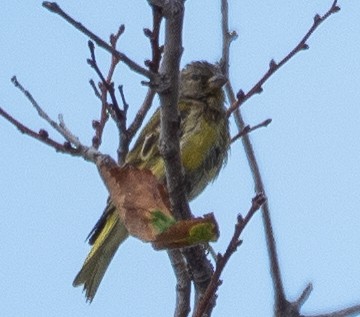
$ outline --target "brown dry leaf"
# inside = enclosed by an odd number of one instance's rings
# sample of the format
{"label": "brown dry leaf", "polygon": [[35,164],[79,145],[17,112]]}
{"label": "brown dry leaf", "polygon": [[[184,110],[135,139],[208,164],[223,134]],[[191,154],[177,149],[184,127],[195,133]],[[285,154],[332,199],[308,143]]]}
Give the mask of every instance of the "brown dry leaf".
{"label": "brown dry leaf", "polygon": [[166,249],[179,248],[216,240],[218,239],[219,233],[218,226],[213,214],[208,214],[203,217],[179,221],[175,221],[170,209],[169,197],[165,187],[157,181],[156,177],[148,170],[142,170],[130,165],[126,165],[121,167],[109,156],[99,156],[96,163],[101,176],[109,192],[111,198],[119,213],[119,216],[130,234],[146,242],[152,242],[155,249]]}
{"label": "brown dry leaf", "polygon": [[101,176],[119,213],[119,215],[130,234],[144,241],[155,241],[158,234],[163,231],[158,226],[154,225],[154,212],[159,212],[168,219],[174,219],[170,211],[170,206],[167,193],[165,187],[159,183],[154,175],[148,170],[141,170],[133,166],[129,165],[121,167],[109,156],[100,156],[97,161],[97,166]]}
{"label": "brown dry leaf", "polygon": [[158,235],[156,239],[152,244],[155,249],[170,249],[183,247],[195,245],[201,243],[212,241],[216,241],[219,236],[219,232],[218,225],[212,212],[202,217],[186,220],[179,221],[171,226],[166,230]]}

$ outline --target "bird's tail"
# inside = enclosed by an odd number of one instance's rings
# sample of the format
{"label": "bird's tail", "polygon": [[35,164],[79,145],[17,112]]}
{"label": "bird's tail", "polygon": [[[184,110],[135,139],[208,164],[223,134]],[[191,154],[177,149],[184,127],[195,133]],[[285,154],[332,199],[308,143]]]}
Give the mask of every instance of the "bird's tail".
{"label": "bird's tail", "polygon": [[89,235],[89,243],[93,245],[80,271],[75,278],[73,282],[73,286],[83,285],[87,301],[92,301],[95,295],[101,281],[111,261],[119,246],[129,235],[127,230],[119,218],[118,214],[114,206],[110,203],[105,210],[103,214]]}

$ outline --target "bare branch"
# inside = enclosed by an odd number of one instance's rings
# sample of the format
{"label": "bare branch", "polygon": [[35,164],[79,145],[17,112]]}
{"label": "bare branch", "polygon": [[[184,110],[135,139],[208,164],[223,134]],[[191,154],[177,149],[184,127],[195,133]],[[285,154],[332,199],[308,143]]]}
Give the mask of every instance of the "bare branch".
{"label": "bare branch", "polygon": [[151,62],[150,60],[145,61],[146,66],[148,66],[151,71],[155,73],[157,73],[159,68],[161,57],[162,52],[163,54],[163,47],[159,47],[159,36],[161,23],[163,16],[159,7],[153,5],[152,7],[153,13],[153,27],[152,31],[146,28],[144,29],[144,33],[150,40],[151,47],[152,51],[152,58]]}
{"label": "bare branch", "polygon": [[97,64],[95,54],[95,50],[93,42],[89,41],[88,43],[91,54],[91,59],[87,60],[88,64],[92,67],[101,79],[101,83],[106,90],[109,94],[113,104],[109,104],[109,110],[114,120],[118,126],[122,127],[122,121],[124,121],[126,117],[125,111],[121,110],[116,99],[114,85],[111,79],[115,66],[111,66],[108,78],[106,80],[102,73]]}
{"label": "bare branch", "polygon": [[312,283],[309,283],[303,291],[299,297],[295,302],[294,304],[296,305],[297,309],[297,311],[300,311],[301,308],[305,303],[309,297],[313,289],[313,287]]}
{"label": "bare branch", "polygon": [[[178,132],[179,128],[179,118],[177,106],[178,98],[179,72],[180,58],[183,50],[182,45],[182,29],[184,10],[184,0],[179,0],[165,1],[160,0],[156,1],[149,1],[150,4],[160,7],[165,19],[165,33],[164,52],[160,70],[161,83],[159,84],[158,89],[161,105],[160,115],[161,119],[160,148],[161,153],[164,159],[166,175],[166,181],[169,193],[171,205],[176,219],[184,219],[192,217],[185,191],[185,182],[180,155],[179,136]],[[196,292],[195,306],[205,290],[210,281],[213,269],[211,264],[206,257],[205,250],[200,246],[189,248],[182,250],[186,259],[194,282]]]}
{"label": "bare branch", "polygon": [[48,132],[42,128],[38,133],[24,125],[2,109],[0,107],[0,116],[3,117],[17,128],[23,133],[28,135],[48,145],[57,151],[75,156],[83,157],[87,161],[95,162],[96,158],[102,154],[92,147],[88,147],[81,144],[79,140],[66,126],[62,115],[59,113],[59,124],[57,123],[44,111],[33,97],[30,92],[25,89],[14,76],[12,80],[16,88],[18,88],[25,96],[36,110],[39,116],[47,122],[59,133],[67,140],[62,144],[50,138]]}
{"label": "bare branch", "polygon": [[[301,307],[310,295],[312,288],[311,283],[307,286],[297,301],[292,303],[286,300],[280,272],[274,236],[267,202],[262,206],[262,211],[267,243],[268,251],[270,259],[271,273],[275,291],[275,315],[278,317],[297,317],[302,316],[299,311]],[[228,110],[228,116],[235,110],[235,120],[239,128],[240,134],[247,129],[239,110],[239,106],[256,93],[262,93],[262,86],[271,76],[275,72],[295,55],[299,52],[308,48],[306,42],[322,22],[341,9],[337,5],[337,0],[332,3],[330,8],[323,16],[315,15],[313,24],[306,34],[293,50],[282,59],[278,64],[273,60],[270,61],[268,71],[250,90],[246,95],[241,89],[237,94],[236,99],[230,83],[226,86],[227,94],[232,105]],[[256,190],[265,192],[259,169],[248,133],[244,133],[242,140],[253,175]],[[228,75],[229,49],[232,39],[228,35],[228,19],[227,11],[225,9],[225,15],[223,11],[223,61],[224,73]],[[342,310],[327,314],[307,316],[308,317],[339,317],[356,316],[360,314],[360,305],[356,305]],[[225,8],[227,8],[227,0],[222,0]]]}
{"label": "bare branch", "polygon": [[260,128],[267,127],[272,121],[272,119],[267,119],[262,122],[258,124],[251,127],[248,125],[247,125],[238,133],[233,137],[232,136],[231,143],[232,143],[244,136],[244,135],[254,131]]}
{"label": "bare branch", "polygon": [[[152,53],[152,59],[145,62],[152,72],[157,73],[159,68],[161,57],[163,50],[159,45],[159,37],[161,22],[163,18],[160,8],[153,5],[152,7],[153,13],[153,23],[152,30],[144,28],[144,33],[150,40],[151,47]],[[130,125],[127,131],[127,136],[130,142],[142,124],[144,119],[152,104],[155,94],[155,89],[149,88],[143,103],[138,111],[134,120]]]}
{"label": "bare branch", "polygon": [[57,14],[63,18],[81,32],[83,33],[96,43],[96,44],[115,56],[129,67],[133,71],[142,75],[150,79],[150,80],[154,78],[153,73],[147,70],[132,60],[127,56],[125,54],[118,51],[84,26],[79,22],[75,20],[60,8],[60,7],[57,3],[45,1],[41,4],[50,11]]}
{"label": "bare branch", "polygon": [[89,80],[89,82],[94,91],[95,96],[101,100],[101,96],[99,91],[94,81],[95,80],[90,79],[92,80]]}
{"label": "bare branch", "polygon": [[149,88],[146,96],[142,105],[138,111],[133,122],[132,122],[127,131],[127,132],[129,139],[132,139],[140,127],[146,115],[152,104],[155,94],[155,90]]}
{"label": "bare branch", "polygon": [[[116,66],[119,60],[116,57],[112,56],[112,60],[106,80],[97,64],[95,53],[95,48],[93,42],[89,41],[88,43],[91,55],[91,58],[87,60],[88,64],[95,70],[101,81],[99,84],[101,92],[102,107],[100,123],[96,130],[96,134],[93,140],[93,144],[100,146],[102,134],[107,118],[107,110],[111,115],[118,128],[119,134],[118,161],[121,165],[128,151],[129,145],[129,141],[127,136],[126,125],[128,105],[125,101],[122,89],[119,90],[124,104],[124,109],[122,110],[119,106],[115,93],[114,84],[112,81],[112,77]],[[117,34],[111,36],[111,44],[115,47],[120,35],[124,31],[121,26]],[[112,103],[107,103],[107,93],[109,93]]]}
{"label": "bare branch", "polygon": [[124,112],[126,113],[129,107],[129,104],[127,102],[125,97],[123,85],[121,85],[118,87],[120,95],[122,100]]}
{"label": "bare branch", "polygon": [[223,42],[222,49],[222,56],[221,61],[220,63],[223,74],[228,78],[229,78],[229,62],[230,46],[233,41],[238,37],[237,33],[234,31],[229,32],[229,20],[228,1],[226,0],[222,0],[221,3],[221,13],[222,17],[221,21],[222,37]]}
{"label": "bare branch", "polygon": [[[298,53],[309,48],[309,47],[306,43],[310,37],[320,25],[323,22],[333,14],[339,11],[340,9],[337,5],[337,0],[335,0],[331,6],[328,10],[323,16],[315,15],[313,23],[309,30],[296,46],[278,63],[273,60],[270,61],[268,70],[263,76],[246,94],[241,90],[237,94],[237,100],[232,102],[232,104],[227,112],[229,117],[233,111],[238,108],[246,101],[251,97],[256,94],[261,93],[263,90],[262,86],[279,68],[285,64],[291,59]],[[223,36],[225,33],[225,38],[226,46],[230,45],[229,39],[227,38],[229,33],[228,31],[224,33],[223,31]],[[222,49],[226,51],[226,49]]]}
{"label": "bare branch", "polygon": [[[165,31],[165,42],[163,59],[160,70],[163,79],[159,94],[161,105],[161,125],[160,148],[165,164],[167,185],[170,195],[172,205],[176,219],[186,219],[191,217],[190,210],[186,200],[186,196],[184,186],[184,178],[182,165],[180,157],[179,132],[179,118],[177,106],[178,100],[179,72],[179,68],[182,51],[182,30],[184,6],[184,0],[174,0],[172,1],[164,1],[164,5],[163,10],[169,12],[166,18]],[[172,11],[173,7],[177,8]]]}
{"label": "bare branch", "polygon": [[331,313],[326,314],[314,315],[309,315],[305,317],[352,317],[359,316],[360,314],[360,305],[354,305],[354,306],[341,310],[336,311]]}
{"label": "bare branch", "polygon": [[17,120],[4,110],[0,107],[0,116],[4,117],[8,121],[17,128],[20,132],[29,136],[39,141],[48,145],[53,148],[58,152],[63,153],[67,153],[76,156],[81,156],[79,150],[70,146],[69,147],[54,140],[49,137],[47,131],[42,129],[38,133],[23,124]]}
{"label": "bare branch", "polygon": [[[261,93],[263,83],[276,71],[297,53],[308,48],[306,42],[309,38],[322,22],[326,20],[331,15],[341,10],[337,5],[337,0],[335,0],[329,10],[321,17],[316,15],[312,26],[295,48],[278,63],[272,60],[269,65],[269,70],[250,90],[246,95],[241,89],[237,94],[236,99],[230,83],[226,87],[227,94],[232,105],[228,110],[228,116],[235,110],[235,120],[239,128],[240,133],[246,127],[239,110],[240,105],[256,93]],[[282,282],[278,260],[275,241],[269,211],[268,204],[265,203],[262,209],[263,219],[266,236],[268,251],[270,259],[271,273],[275,291],[275,308],[277,317],[282,315],[282,312],[295,308],[286,299]],[[248,133],[242,139],[243,144],[254,179],[256,191],[265,192],[264,187],[257,162],[251,142]],[[223,24],[223,66],[226,74],[228,73],[229,55],[229,48],[231,41],[227,35],[229,34],[228,27],[228,16],[226,11],[222,18],[226,20]],[[227,8],[227,0],[222,0],[222,2]]]}
{"label": "bare branch", "polygon": [[168,250],[168,254],[176,277],[177,282],[176,289],[176,307],[174,317],[185,317],[189,314],[190,310],[191,281],[189,273],[187,269],[186,261],[180,251],[181,250]]}
{"label": "bare branch", "polygon": [[[267,201],[262,205],[262,214],[268,251],[270,262],[270,270],[273,281],[275,296],[275,307],[282,307],[286,302],[279,264],[277,254],[276,245],[271,222],[269,209]],[[265,194],[265,190],[259,168],[249,134],[245,134],[241,139],[253,177],[256,192],[260,192]],[[228,12],[224,11],[222,16],[223,22],[223,51],[222,62],[224,69],[224,74],[228,76],[229,72],[228,66],[229,64],[229,48],[232,41],[226,34],[230,34],[228,27]],[[234,114],[235,120],[236,123],[240,132],[244,130],[246,126],[240,112],[239,108],[235,108],[236,110]],[[233,105],[235,102],[235,95],[229,81],[225,87],[229,100]],[[227,8],[227,0],[222,0],[222,7]]]}
{"label": "bare branch", "polygon": [[44,111],[33,97],[30,92],[25,89],[20,83],[14,75],[11,80],[16,88],[18,88],[25,96],[30,102],[37,112],[39,116],[47,122],[57,131],[62,135],[65,139],[76,147],[79,147],[80,143],[79,139],[69,132],[70,131],[66,129],[63,119],[62,115],[59,115],[60,123],[60,124],[51,119],[51,117]]}
{"label": "bare branch", "polygon": [[207,288],[194,314],[194,317],[201,317],[207,311],[207,306],[211,303],[211,299],[215,296],[216,291],[221,284],[220,277],[226,265],[230,258],[236,251],[241,242],[239,239],[241,234],[253,216],[256,212],[266,200],[266,198],[263,193],[259,193],[253,198],[251,207],[243,219],[239,214],[237,223],[235,227],[234,233],[229,243],[224,255],[218,254],[217,258],[216,267],[215,271]]}

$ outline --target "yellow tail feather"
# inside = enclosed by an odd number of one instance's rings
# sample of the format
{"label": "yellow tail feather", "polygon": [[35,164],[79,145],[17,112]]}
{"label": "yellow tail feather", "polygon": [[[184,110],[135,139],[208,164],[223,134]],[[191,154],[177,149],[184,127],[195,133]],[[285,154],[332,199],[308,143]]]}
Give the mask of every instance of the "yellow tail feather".
{"label": "yellow tail feather", "polygon": [[129,236],[128,232],[120,220],[117,213],[114,209],[113,212],[104,219],[105,223],[102,225],[90,252],[85,261],[80,271],[75,278],[73,282],[73,286],[83,285],[87,301],[92,301],[95,295],[101,281],[113,257],[121,243]]}

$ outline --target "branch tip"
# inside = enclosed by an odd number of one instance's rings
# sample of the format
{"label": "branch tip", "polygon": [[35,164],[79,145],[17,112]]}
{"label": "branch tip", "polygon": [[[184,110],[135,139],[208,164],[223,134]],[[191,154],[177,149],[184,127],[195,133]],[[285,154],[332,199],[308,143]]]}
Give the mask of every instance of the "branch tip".
{"label": "branch tip", "polygon": [[273,121],[271,120],[273,119],[269,118],[265,120],[262,125],[265,127],[266,127]]}
{"label": "branch tip", "polygon": [[126,114],[129,107],[129,104],[127,102],[125,97],[123,85],[119,85],[118,88],[122,101],[123,105],[123,110],[124,108],[123,112]]}
{"label": "branch tip", "polygon": [[125,25],[123,24],[122,23],[119,27],[116,37],[118,38],[119,36],[125,32]]}
{"label": "branch tip", "polygon": [[90,85],[93,89],[95,96],[101,100],[101,95],[93,79],[90,79],[89,82]]}
{"label": "branch tip", "polygon": [[93,41],[89,40],[88,42],[88,46],[90,51],[91,57],[91,58],[95,63],[95,45]]}
{"label": "branch tip", "polygon": [[44,1],[42,4],[42,6],[49,10],[49,11],[53,12],[57,12],[61,11],[61,10],[57,3],[55,2]]}
{"label": "branch tip", "polygon": [[13,86],[17,87],[19,86],[19,83],[16,76],[15,75],[11,78],[11,82],[15,85]]}
{"label": "branch tip", "polygon": [[301,306],[303,306],[305,302],[306,302],[310,295],[313,289],[313,287],[312,283],[309,283],[303,291],[297,300],[296,299],[295,305],[296,305],[298,310],[300,310]]}

